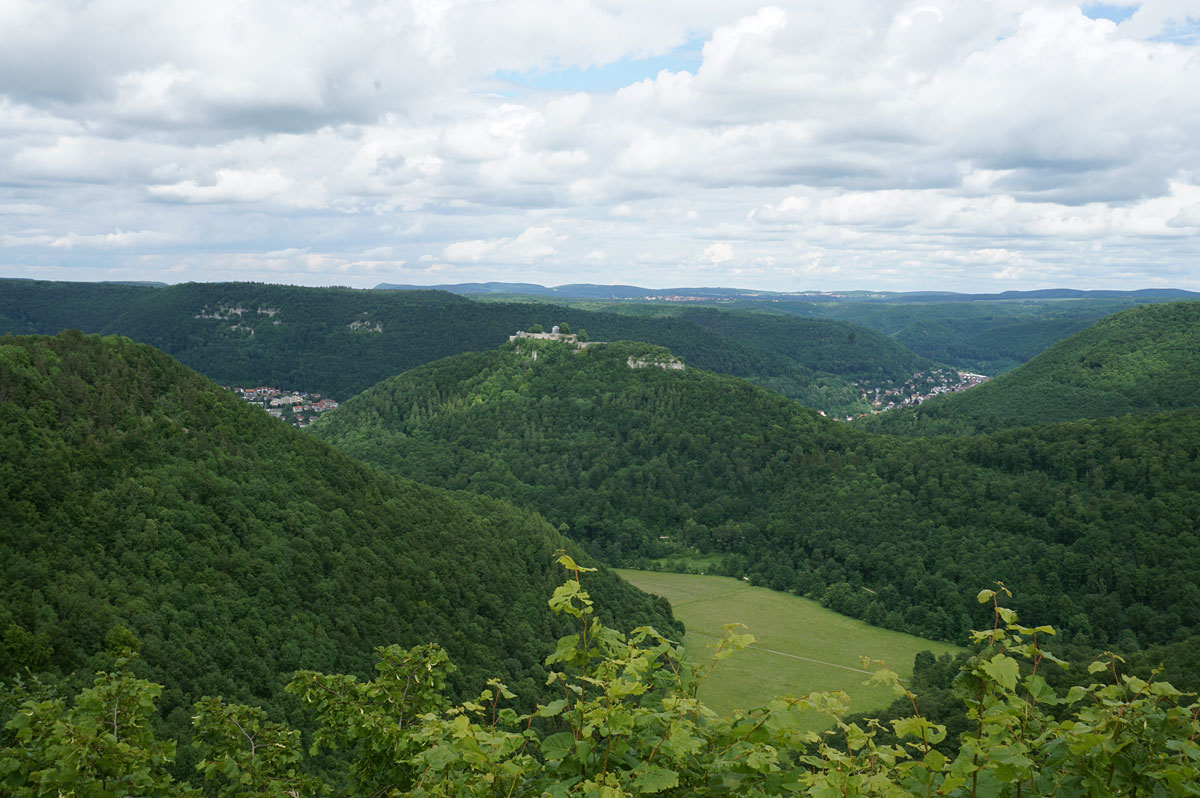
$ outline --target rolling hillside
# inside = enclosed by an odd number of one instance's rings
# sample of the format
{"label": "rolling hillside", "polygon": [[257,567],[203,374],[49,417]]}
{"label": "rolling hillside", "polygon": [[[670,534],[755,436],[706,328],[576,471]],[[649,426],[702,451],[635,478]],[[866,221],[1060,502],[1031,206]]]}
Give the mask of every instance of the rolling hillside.
{"label": "rolling hillside", "polygon": [[[1183,412],[1083,422],[962,439],[910,439],[869,435],[836,423],[749,382],[693,369],[656,368],[672,362],[670,352],[645,344],[623,342],[576,351],[565,343],[525,341],[429,364],[385,381],[329,414],[309,429],[357,457],[430,484],[469,489],[533,507],[609,564],[637,567],[654,560],[706,558],[712,571],[803,594],[876,625],[954,641],[980,619],[973,595],[998,579],[1015,588],[1019,609],[1095,641],[1167,641],[1200,625],[1200,552],[1194,519],[1200,515],[1200,412]],[[1123,576],[1135,562],[1138,578]]]}
{"label": "rolling hillside", "polygon": [[964,433],[1074,420],[1200,407],[1200,301],[1140,306],[1109,316],[1055,345],[1026,364],[986,384],[965,392],[931,400],[916,408],[884,414],[865,421],[863,426],[878,431],[913,434]]}
{"label": "rolling hillside", "polygon": [[[1128,291],[1054,289],[983,294],[961,294],[949,292],[824,292],[779,293],[731,289],[687,288],[653,290],[626,286],[543,286],[494,283],[437,286],[442,290],[497,301],[553,301],[583,309],[639,315],[693,317],[720,309],[722,315],[792,317],[849,322],[885,334],[907,351],[905,356],[929,359],[954,369],[996,376],[1024,363],[1058,341],[1108,315],[1143,304],[1195,300],[1199,293],[1175,289],[1147,289]],[[842,373],[843,360],[834,360],[833,373]],[[862,359],[863,351],[852,353],[852,359]],[[767,339],[791,343],[788,337]]]}
{"label": "rolling hillside", "polygon": [[[161,353],[128,340],[67,333],[56,337],[0,337],[0,680],[25,672],[86,673],[105,664],[104,650],[138,639],[151,676],[173,685],[163,699],[169,723],[186,727],[190,702],[207,693],[264,703],[278,714],[278,696],[288,674],[299,668],[332,669],[366,675],[379,645],[441,642],[460,668],[452,682],[457,693],[477,690],[485,678],[500,675],[535,696],[544,688],[543,659],[565,627],[545,603],[562,578],[552,559],[564,539],[537,515],[477,495],[448,493],[381,473],[247,405]],[[607,572],[595,575],[591,588],[619,626],[649,623],[677,633],[666,607]]]}
{"label": "rolling hillside", "polygon": [[847,415],[867,408],[852,380],[866,378],[888,384],[908,376],[921,359],[864,328],[826,321],[784,323],[754,314],[735,320],[704,314],[701,323],[688,319],[588,311],[549,304],[474,301],[449,293],[433,291],[368,291],[332,288],[305,288],[244,283],[179,285],[162,288],[10,280],[0,281],[0,332],[55,334],[67,328],[126,336],[157,347],[222,384],[271,384],[310,390],[343,400],[389,376],[448,355],[493,348],[518,329],[564,323],[588,331],[594,340],[635,339],[666,346],[698,366],[750,380],[818,409]]}
{"label": "rolling hillside", "polygon": [[789,358],[814,371],[837,375],[846,379],[868,381],[877,384],[903,382],[918,370],[929,368],[934,364],[882,334],[858,324],[777,314],[723,312],[711,309],[684,311],[683,318],[728,338],[748,343]]}

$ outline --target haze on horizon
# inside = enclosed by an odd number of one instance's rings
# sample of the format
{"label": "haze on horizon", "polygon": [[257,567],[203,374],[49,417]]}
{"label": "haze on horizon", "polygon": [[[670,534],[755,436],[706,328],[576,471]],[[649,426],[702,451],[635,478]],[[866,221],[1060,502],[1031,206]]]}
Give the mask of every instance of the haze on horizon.
{"label": "haze on horizon", "polygon": [[0,5],[0,276],[63,280],[247,280],[314,285],[430,284],[487,281],[741,287],[783,291],[825,289],[996,291],[1050,287],[1200,289],[1200,28],[1193,1],[1158,0],[1139,3],[994,2],[787,2],[464,0],[154,3],[137,0],[8,0]]}

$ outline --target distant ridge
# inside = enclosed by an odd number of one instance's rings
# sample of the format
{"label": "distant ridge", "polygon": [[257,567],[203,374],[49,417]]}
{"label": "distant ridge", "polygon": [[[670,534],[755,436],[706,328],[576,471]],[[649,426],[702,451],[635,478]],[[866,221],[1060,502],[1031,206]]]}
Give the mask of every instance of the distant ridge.
{"label": "distant ridge", "polygon": [[1128,297],[1193,299],[1200,298],[1200,293],[1182,289],[1166,288],[1151,288],[1153,289],[1120,290],[1043,289],[1024,291],[1008,291],[996,293],[962,294],[950,292],[908,292],[890,295],[888,301],[925,301],[944,302],[1064,299],[1104,299]]}
{"label": "distant ridge", "polygon": [[1094,299],[1132,297],[1153,298],[1200,298],[1200,293],[1175,288],[1154,288],[1131,290],[1089,290],[1058,288],[992,293],[965,293],[930,291],[902,292],[870,291],[828,291],[806,290],[787,292],[719,287],[679,287],[655,289],[629,285],[569,284],[551,287],[529,283],[485,282],[423,286],[404,284],[379,283],[374,290],[440,290],[463,295],[509,294],[515,295],[589,299],[650,299],[672,297],[686,297],[700,299],[740,299],[769,298],[774,300],[827,301],[947,302],[1066,299]]}
{"label": "distant ridge", "polygon": [[[760,324],[749,319],[718,332],[710,319],[702,325],[675,314],[630,314],[568,306],[560,301],[476,301],[469,296],[431,289],[385,291],[267,285],[256,283],[185,283],[163,288],[92,283],[60,283],[14,280],[0,283],[0,332],[54,334],[66,329],[125,335],[163,350],[225,385],[263,384],[299,388],[341,400],[397,373],[448,355],[494,347],[518,329],[564,323],[599,340],[641,340],[669,347],[694,365],[750,379],[814,407],[844,415],[867,409],[851,379],[906,379],[922,360],[867,329],[836,322],[765,317]],[[705,307],[675,306],[673,310],[709,312]],[[844,374],[840,364],[852,365]]]}
{"label": "distant ridge", "polygon": [[464,295],[508,294],[528,296],[547,296],[561,298],[620,299],[635,299],[685,295],[715,299],[750,297],[763,295],[780,296],[791,296],[785,293],[718,287],[688,287],[652,289],[629,285],[583,284],[570,284],[552,287],[526,283],[485,282],[480,283],[446,284],[434,286],[424,286],[382,283],[376,286],[374,290],[441,290]]}

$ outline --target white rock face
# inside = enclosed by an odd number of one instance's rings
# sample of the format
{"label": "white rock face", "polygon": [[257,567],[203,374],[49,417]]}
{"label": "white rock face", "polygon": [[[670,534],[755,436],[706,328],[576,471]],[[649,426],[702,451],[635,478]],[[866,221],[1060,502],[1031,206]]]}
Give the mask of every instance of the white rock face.
{"label": "white rock face", "polygon": [[683,370],[685,367],[682,361],[672,358],[665,358],[661,357],[651,358],[635,358],[631,356],[627,359],[627,364],[631,369],[653,367],[661,368],[665,370]]}

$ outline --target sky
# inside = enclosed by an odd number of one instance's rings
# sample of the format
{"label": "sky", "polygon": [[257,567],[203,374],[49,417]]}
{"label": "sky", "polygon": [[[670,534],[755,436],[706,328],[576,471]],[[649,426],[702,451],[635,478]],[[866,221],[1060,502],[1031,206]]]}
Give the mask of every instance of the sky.
{"label": "sky", "polygon": [[1200,12],[1194,0],[1151,0],[1138,4],[964,0],[806,0],[773,4],[740,0],[172,0],[0,0],[0,276],[56,280],[255,281],[309,285],[434,284],[485,281],[739,287],[772,290],[1017,290],[1041,288],[1200,288]]}

